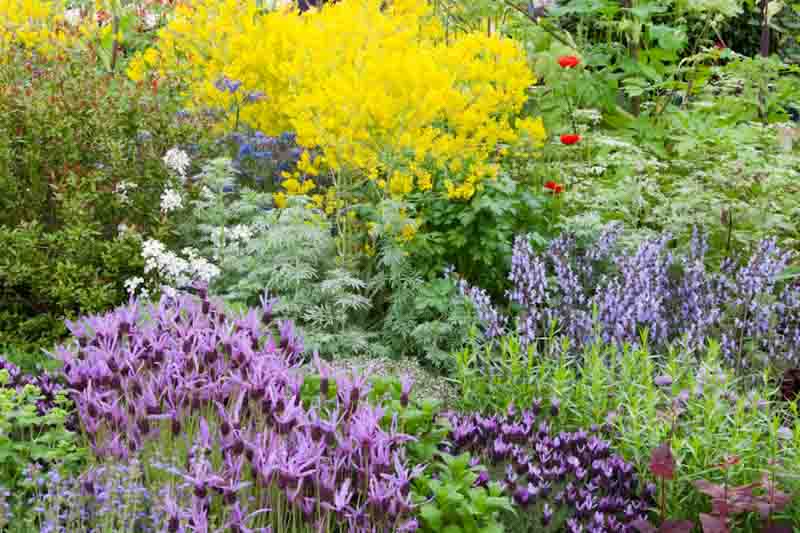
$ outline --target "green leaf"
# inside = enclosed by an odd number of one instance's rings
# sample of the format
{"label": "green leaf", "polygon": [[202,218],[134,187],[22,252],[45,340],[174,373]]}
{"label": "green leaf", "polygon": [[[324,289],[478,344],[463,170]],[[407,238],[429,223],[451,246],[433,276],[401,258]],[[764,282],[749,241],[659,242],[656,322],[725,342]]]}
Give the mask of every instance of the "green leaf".
{"label": "green leaf", "polygon": [[780,281],[784,281],[800,277],[800,266],[794,266],[786,268],[780,275],[776,276],[776,280]]}
{"label": "green leaf", "polygon": [[667,11],[667,6],[663,3],[656,2],[652,3],[645,3],[629,8],[622,8],[641,20],[648,20],[655,14],[663,13]]}
{"label": "green leaf", "polygon": [[435,531],[441,530],[442,524],[442,512],[432,504],[424,504],[420,510],[420,515],[426,526]]}

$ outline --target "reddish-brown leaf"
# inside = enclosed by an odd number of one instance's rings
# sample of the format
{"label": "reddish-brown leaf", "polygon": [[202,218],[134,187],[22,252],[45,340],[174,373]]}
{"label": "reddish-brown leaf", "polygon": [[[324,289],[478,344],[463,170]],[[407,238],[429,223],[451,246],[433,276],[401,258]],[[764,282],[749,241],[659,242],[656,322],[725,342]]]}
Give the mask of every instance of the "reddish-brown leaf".
{"label": "reddish-brown leaf", "polygon": [[762,477],[762,484],[767,492],[755,501],[755,506],[763,518],[767,518],[771,513],[782,511],[788,503],[792,500],[792,496],[778,489],[770,477],[769,473],[764,473]]}
{"label": "reddish-brown leaf", "polygon": [[694,527],[694,523],[689,520],[665,520],[662,524],[658,530],[658,533],[690,533]]}
{"label": "reddish-brown leaf", "polygon": [[640,518],[640,519],[635,520],[630,524],[637,530],[641,533],[656,533],[659,531],[648,521]]}
{"label": "reddish-brown leaf", "polygon": [[721,498],[713,498],[711,503],[712,513],[720,517],[727,517],[731,512],[732,508],[728,501]]}
{"label": "reddish-brown leaf", "polygon": [[782,521],[780,522],[773,522],[769,525],[765,525],[761,532],[762,533],[793,533],[794,529],[790,522]]}
{"label": "reddish-brown leaf", "polygon": [[649,467],[654,476],[664,479],[670,480],[674,478],[674,475],[676,464],[668,442],[666,442],[653,450]]}
{"label": "reddish-brown leaf", "polygon": [[723,499],[725,494],[724,486],[715,484],[704,479],[700,479],[693,482],[696,488],[701,492],[715,499]]}
{"label": "reddish-brown leaf", "polygon": [[716,516],[703,513],[700,514],[700,519],[704,533],[730,533],[730,530],[725,520]]}
{"label": "reddish-brown leaf", "polygon": [[754,489],[761,487],[761,483],[756,483],[735,487],[728,487],[726,492],[725,486],[712,483],[706,480],[697,480],[693,483],[698,490],[712,498],[712,509],[714,513],[723,517],[732,514],[754,511],[757,498],[754,494]]}

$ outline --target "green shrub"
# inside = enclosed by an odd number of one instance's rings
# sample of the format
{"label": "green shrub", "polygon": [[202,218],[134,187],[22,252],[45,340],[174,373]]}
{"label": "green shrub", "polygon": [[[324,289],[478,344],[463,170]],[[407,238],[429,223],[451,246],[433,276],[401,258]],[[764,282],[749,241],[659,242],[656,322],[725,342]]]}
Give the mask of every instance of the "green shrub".
{"label": "green shrub", "polygon": [[157,95],[119,77],[101,74],[85,64],[83,56],[67,57],[52,65],[20,54],[0,68],[0,193],[0,247],[4,252],[0,258],[0,344],[15,344],[33,352],[64,335],[63,318],[103,310],[125,299],[124,280],[142,271],[136,235],[150,233],[160,226],[159,198],[170,175],[161,158],[177,142],[188,139],[188,127],[175,123],[169,94]]}

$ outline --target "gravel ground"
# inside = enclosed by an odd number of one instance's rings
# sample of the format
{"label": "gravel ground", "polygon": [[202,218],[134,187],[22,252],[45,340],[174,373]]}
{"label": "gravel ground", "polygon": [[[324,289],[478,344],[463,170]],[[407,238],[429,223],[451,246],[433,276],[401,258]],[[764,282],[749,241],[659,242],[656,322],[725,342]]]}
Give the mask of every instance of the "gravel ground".
{"label": "gravel ground", "polygon": [[457,394],[457,387],[445,377],[434,373],[424,368],[414,359],[397,359],[366,357],[353,357],[328,362],[336,371],[359,372],[368,370],[371,374],[381,376],[409,376],[414,380],[411,395],[419,398],[424,397],[436,399],[442,401],[445,407],[452,406]]}

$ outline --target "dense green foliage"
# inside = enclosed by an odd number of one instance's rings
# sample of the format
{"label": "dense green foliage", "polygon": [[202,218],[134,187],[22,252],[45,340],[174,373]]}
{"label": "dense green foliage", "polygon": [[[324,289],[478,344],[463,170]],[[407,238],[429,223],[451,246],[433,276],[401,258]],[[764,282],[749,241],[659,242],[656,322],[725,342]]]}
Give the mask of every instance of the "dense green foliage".
{"label": "dense green foliage", "polygon": [[81,57],[66,57],[55,63],[32,58],[24,63],[22,53],[9,63],[1,65],[0,122],[0,245],[5,252],[0,259],[0,298],[4,302],[0,311],[0,347],[12,344],[34,351],[52,344],[66,333],[62,319],[109,308],[125,300],[124,280],[143,271],[136,235],[147,235],[160,228],[159,198],[170,177],[161,159],[167,148],[190,135],[187,126],[175,122],[168,99],[113,76],[87,69]]}

